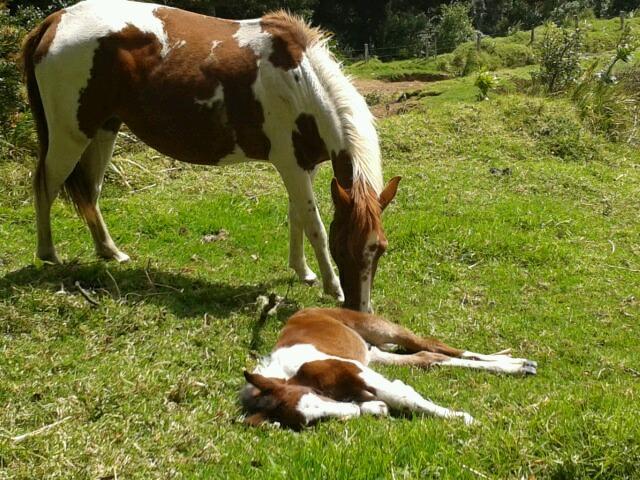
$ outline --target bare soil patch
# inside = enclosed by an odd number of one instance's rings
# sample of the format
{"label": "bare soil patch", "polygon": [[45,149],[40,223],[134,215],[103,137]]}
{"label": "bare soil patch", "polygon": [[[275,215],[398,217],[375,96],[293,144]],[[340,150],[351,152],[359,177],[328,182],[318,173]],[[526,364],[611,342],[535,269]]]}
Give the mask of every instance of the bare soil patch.
{"label": "bare soil patch", "polygon": [[358,91],[364,96],[370,109],[374,116],[378,118],[405,113],[415,108],[419,104],[418,99],[429,95],[438,95],[438,92],[425,92],[425,87],[431,83],[419,80],[397,81],[392,82],[373,79],[354,79],[353,82]]}

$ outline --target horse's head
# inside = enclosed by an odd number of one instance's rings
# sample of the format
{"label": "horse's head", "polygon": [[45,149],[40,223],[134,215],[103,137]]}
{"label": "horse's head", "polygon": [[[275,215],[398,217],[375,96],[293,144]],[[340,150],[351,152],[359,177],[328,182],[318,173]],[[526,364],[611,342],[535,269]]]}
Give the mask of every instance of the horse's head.
{"label": "horse's head", "polygon": [[387,247],[387,241],[382,227],[381,214],[396,195],[400,177],[393,177],[379,196],[368,187],[357,183],[346,189],[334,177],[331,187],[332,197],[335,208],[335,215],[330,227],[329,241],[331,253],[339,271],[340,281],[345,296],[344,307],[365,312],[371,312],[370,294],[379,259]]}
{"label": "horse's head", "polygon": [[320,418],[309,414],[314,411],[314,405],[319,406],[326,402],[334,402],[331,399],[324,397],[308,387],[289,383],[284,379],[266,377],[257,373],[250,373],[245,370],[244,375],[248,383],[242,392],[241,397],[244,408],[251,414],[245,418],[245,423],[256,426],[264,422],[277,422],[282,426],[297,430]]}

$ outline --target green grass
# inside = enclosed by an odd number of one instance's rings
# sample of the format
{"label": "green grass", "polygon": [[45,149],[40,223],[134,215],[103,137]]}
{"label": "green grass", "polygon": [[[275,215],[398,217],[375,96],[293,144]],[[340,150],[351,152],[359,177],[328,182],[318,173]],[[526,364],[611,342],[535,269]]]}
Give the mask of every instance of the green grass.
{"label": "green grass", "polygon": [[[512,346],[514,354],[539,361],[536,377],[515,378],[461,370],[378,367],[388,377],[401,379],[440,404],[471,413],[479,421],[473,426],[418,416],[326,422],[300,433],[244,426],[236,396],[243,382],[242,372],[270,350],[286,317],[303,306],[334,306],[318,287],[301,286],[287,267],[287,197],[274,169],[262,163],[217,169],[190,166],[168,160],[135,143],[118,150],[114,163],[123,175],[109,170],[101,207],[118,245],[133,257],[127,266],[94,261],[89,233],[68,204],[56,202],[53,225],[58,251],[68,262],[58,267],[33,264],[35,236],[28,161],[0,160],[0,478],[324,478],[347,479],[396,478],[489,478],[612,479],[637,477],[640,467],[639,351],[640,321],[640,151],[625,144],[612,142],[587,130],[570,101],[521,95],[508,88],[490,94],[491,100],[478,103],[472,77],[434,83],[427,88],[441,94],[422,98],[416,111],[379,121],[385,176],[403,175],[398,196],[384,217],[390,247],[380,263],[373,292],[375,311],[414,330],[475,351],[491,352]],[[275,292],[287,299],[276,315],[260,325],[255,297]],[[329,198],[330,167],[323,167],[315,185],[325,222],[333,214]],[[532,66],[496,72],[505,83],[527,77]],[[65,419],[62,424],[18,444],[10,438]],[[229,238],[205,245],[201,238],[224,228]],[[100,303],[92,307],[79,292],[76,281]]]}
{"label": "green grass", "polygon": [[[640,207],[638,151],[595,137],[583,128],[569,103],[506,94],[491,101],[425,99],[424,111],[389,118],[380,124],[386,176],[403,175],[400,193],[384,219],[391,248],[380,264],[373,296],[377,311],[420,332],[436,335],[452,344],[487,353],[511,346],[516,353],[539,361],[537,377],[513,378],[469,371],[380,368],[388,376],[405,380],[438,403],[471,412],[479,421],[476,426],[418,417],[326,422],[303,433],[243,427],[237,402],[242,369],[254,365],[256,355],[268,353],[286,316],[302,306],[333,305],[318,289],[299,286],[287,268],[286,197],[273,168],[257,165],[220,169],[189,167],[165,173],[174,164],[143,150],[115,159],[134,189],[155,186],[134,194],[114,175],[105,191],[103,211],[120,246],[134,257],[124,266],[93,262],[89,234],[68,205],[57,202],[54,229],[60,253],[72,263],[59,267],[33,267],[34,231],[26,165],[6,161],[0,164],[5,182],[0,199],[0,324],[3,360],[0,364],[0,475],[9,478],[140,478],[182,475],[186,478],[477,478],[476,471],[493,478],[631,478],[639,471],[638,370],[640,234],[636,215]],[[255,297],[272,291],[288,298],[284,309],[259,326]],[[323,168],[316,185],[325,220],[332,215],[328,197],[329,168]],[[9,438],[69,416],[69,421],[16,445]],[[227,240],[203,245],[202,236],[224,227],[230,234]],[[92,308],[73,285],[78,280],[101,304]],[[123,159],[132,158],[151,173],[146,173]]]}

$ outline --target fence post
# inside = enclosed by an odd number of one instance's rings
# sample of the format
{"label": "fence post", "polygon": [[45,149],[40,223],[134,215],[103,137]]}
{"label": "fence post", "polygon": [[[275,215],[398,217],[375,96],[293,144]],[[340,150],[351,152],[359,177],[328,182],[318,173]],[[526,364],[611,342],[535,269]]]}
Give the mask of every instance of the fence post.
{"label": "fence post", "polygon": [[364,44],[364,50],[365,62],[366,64],[369,60],[369,44],[367,43]]}
{"label": "fence post", "polygon": [[479,52],[481,50],[481,46],[482,32],[478,30],[476,32],[476,50]]}
{"label": "fence post", "polygon": [[577,30],[579,27],[579,19],[578,15],[574,15],[573,18],[574,16],[574,25]]}
{"label": "fence post", "polygon": [[530,41],[530,45],[534,45],[533,44],[535,40],[535,26],[532,26],[531,31]]}
{"label": "fence post", "polygon": [[429,58],[429,49],[430,45],[429,38],[427,37],[425,37],[425,58]]}
{"label": "fence post", "polygon": [[623,30],[624,30],[625,17],[625,13],[624,11],[620,11],[620,29]]}

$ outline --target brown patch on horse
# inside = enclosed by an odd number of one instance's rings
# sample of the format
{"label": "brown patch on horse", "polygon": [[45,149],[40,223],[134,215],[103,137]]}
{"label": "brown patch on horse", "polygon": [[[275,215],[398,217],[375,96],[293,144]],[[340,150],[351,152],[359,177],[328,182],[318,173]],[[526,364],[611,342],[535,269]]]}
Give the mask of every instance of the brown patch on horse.
{"label": "brown patch on horse", "polygon": [[39,63],[48,53],[57,31],[58,26],[65,11],[64,9],[51,14],[47,17],[40,26],[33,30],[25,39],[24,43],[25,45],[30,41],[30,37],[34,35],[39,35],[38,45],[33,53],[32,60],[34,65]]}
{"label": "brown patch on horse", "polygon": [[249,397],[243,397],[243,405],[252,415],[246,420],[249,425],[257,425],[267,419],[278,422],[282,425],[295,429],[299,428],[306,424],[304,416],[297,410],[297,406],[302,396],[308,393],[312,393],[312,389],[308,387],[299,385],[290,385],[281,379],[265,377],[259,374],[244,371],[245,378],[254,390]]}
{"label": "brown patch on horse", "polygon": [[286,70],[290,70],[297,67],[301,63],[304,52],[308,46],[318,42],[324,35],[322,31],[316,28],[311,27],[302,19],[292,15],[284,11],[278,11],[266,15],[261,18],[261,22],[262,30],[269,33],[272,37],[272,52],[268,60],[276,67]]}
{"label": "brown patch on horse", "polygon": [[359,375],[362,371],[359,367],[352,363],[335,359],[328,359],[309,362],[303,364],[295,375],[286,383],[306,386],[311,388],[325,396],[337,401],[350,402],[361,402],[373,400],[375,395],[375,390],[368,386]]}
{"label": "brown patch on horse", "polygon": [[353,184],[353,163],[351,155],[347,150],[341,150],[338,152],[332,151],[331,156],[332,166],[335,176],[342,187],[349,190]]}
{"label": "brown patch on horse", "polygon": [[283,329],[276,345],[276,349],[301,344],[311,344],[318,350],[328,355],[365,362],[367,357],[367,347],[361,337],[354,331],[337,320],[319,310],[302,310],[291,317]]}
{"label": "brown patch on horse", "polygon": [[[237,144],[248,158],[268,160],[271,144],[263,130],[264,114],[262,106],[255,97],[252,86],[257,77],[258,59],[250,47],[241,48],[233,35],[239,30],[239,23],[168,8],[158,8],[154,14],[163,22],[170,49],[163,58],[161,42],[153,35],[143,32],[131,25],[100,39],[87,87],[82,91],[78,116],[82,131],[90,137],[109,119],[115,116],[123,120],[141,140],[166,155],[191,163],[214,164],[233,152]],[[224,101],[212,101],[218,88],[223,88]]]}
{"label": "brown patch on horse", "polygon": [[292,131],[292,140],[294,148],[294,152],[298,165],[305,170],[313,170],[317,164],[329,159],[329,154],[324,141],[320,135],[318,127],[314,115],[303,113],[298,116],[295,122],[298,131]]}

